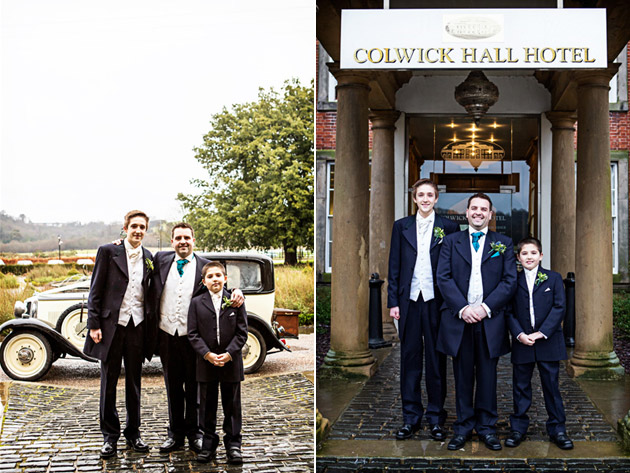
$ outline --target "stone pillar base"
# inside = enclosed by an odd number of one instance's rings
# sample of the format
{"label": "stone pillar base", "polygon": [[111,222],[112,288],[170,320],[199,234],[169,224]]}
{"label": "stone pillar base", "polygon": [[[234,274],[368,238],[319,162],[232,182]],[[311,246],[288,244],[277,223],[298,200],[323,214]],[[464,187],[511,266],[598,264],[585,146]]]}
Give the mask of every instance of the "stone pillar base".
{"label": "stone pillar base", "polygon": [[621,379],[625,373],[625,369],[621,366],[618,358],[614,351],[611,352],[591,352],[585,353],[575,352],[567,365],[567,372],[571,377],[588,379],[603,380],[614,380]]}
{"label": "stone pillar base", "polygon": [[394,324],[393,320],[388,320],[388,321],[383,323],[383,338],[387,341],[393,342],[398,340],[398,333]]}
{"label": "stone pillar base", "polygon": [[336,352],[330,349],[324,359],[324,363],[321,368],[337,368],[349,373],[352,373],[370,377],[376,372],[376,361],[369,350],[358,352]]}

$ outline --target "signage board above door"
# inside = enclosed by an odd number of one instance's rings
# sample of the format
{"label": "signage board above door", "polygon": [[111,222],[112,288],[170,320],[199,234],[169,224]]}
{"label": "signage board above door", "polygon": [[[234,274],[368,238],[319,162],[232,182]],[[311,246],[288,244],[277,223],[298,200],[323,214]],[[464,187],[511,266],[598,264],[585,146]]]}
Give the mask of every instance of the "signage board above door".
{"label": "signage board above door", "polygon": [[441,9],[343,10],[341,26],[341,49],[340,64],[342,69],[547,69],[591,69],[607,67],[606,24],[606,10],[597,8],[572,9],[471,9],[467,10]]}

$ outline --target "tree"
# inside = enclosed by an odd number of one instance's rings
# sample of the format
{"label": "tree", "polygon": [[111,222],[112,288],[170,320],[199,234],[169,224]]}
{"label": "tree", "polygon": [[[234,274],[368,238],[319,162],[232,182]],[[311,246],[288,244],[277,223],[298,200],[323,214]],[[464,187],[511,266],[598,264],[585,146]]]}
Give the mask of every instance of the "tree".
{"label": "tree", "polygon": [[234,104],[230,110],[225,108],[211,118],[211,129],[204,137],[203,145],[194,149],[197,159],[208,172],[207,180],[195,179],[191,182],[202,191],[197,195],[177,195],[187,213],[185,218],[194,228],[198,245],[210,249],[284,248],[286,264],[296,264],[298,246],[313,247],[314,212],[313,208],[314,106],[313,83],[308,87],[302,87],[297,79],[285,82],[281,91],[259,89],[257,102]]}

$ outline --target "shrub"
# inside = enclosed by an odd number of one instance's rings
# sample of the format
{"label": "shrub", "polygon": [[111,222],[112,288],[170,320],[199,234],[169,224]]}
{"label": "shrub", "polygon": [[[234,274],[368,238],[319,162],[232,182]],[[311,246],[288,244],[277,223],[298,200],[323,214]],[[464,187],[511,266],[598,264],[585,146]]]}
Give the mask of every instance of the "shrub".
{"label": "shrub", "polygon": [[313,323],[314,311],[314,285],[313,266],[310,264],[300,264],[295,266],[281,265],[275,267],[275,278],[276,284],[275,307],[297,310],[301,310],[300,319],[300,325],[309,325]]}
{"label": "shrub", "polygon": [[620,334],[625,338],[630,338],[630,293],[623,291],[613,295],[613,319],[615,327],[619,329],[622,333]]}
{"label": "shrub", "polygon": [[317,296],[316,319],[318,333],[322,333],[326,331],[326,327],[330,325],[331,299],[331,287],[322,285],[317,287]]}
{"label": "shrub", "polygon": [[20,287],[20,284],[17,278],[13,275],[5,275],[1,273],[0,274],[0,289],[15,289]]}
{"label": "shrub", "polygon": [[33,296],[34,290],[31,285],[27,285],[22,289],[0,289],[0,324],[4,323],[4,322],[13,318],[13,314],[15,302],[19,300],[23,301],[27,298]]}

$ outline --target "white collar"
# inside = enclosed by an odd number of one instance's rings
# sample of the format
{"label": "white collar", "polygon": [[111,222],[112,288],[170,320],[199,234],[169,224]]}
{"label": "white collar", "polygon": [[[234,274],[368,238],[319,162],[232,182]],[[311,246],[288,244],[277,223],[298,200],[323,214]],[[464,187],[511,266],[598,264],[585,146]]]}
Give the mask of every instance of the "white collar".
{"label": "white collar", "polygon": [[192,262],[192,261],[194,257],[194,252],[190,252],[192,253],[185,258],[180,258],[177,254],[176,252],[175,255],[175,261],[184,260],[188,260],[188,262]]}
{"label": "white collar", "polygon": [[469,233],[469,235],[473,235],[472,234],[477,232],[481,232],[485,235],[482,236],[486,236],[488,231],[488,227],[487,226],[480,230],[477,230],[473,228],[473,227],[469,225],[468,227]]}
{"label": "white collar", "polygon": [[435,219],[435,211],[432,210],[431,214],[427,217],[426,218],[421,215],[419,211],[416,214],[416,221],[418,224],[433,223]]}
{"label": "white collar", "polygon": [[133,248],[126,238],[123,241],[123,242],[125,249],[128,253],[131,252],[133,253],[142,251],[142,244],[135,248]]}
{"label": "white collar", "polygon": [[539,265],[537,265],[534,269],[530,270],[529,270],[524,267],[523,268],[524,271],[526,276],[529,278],[533,277],[537,274],[539,267]]}

